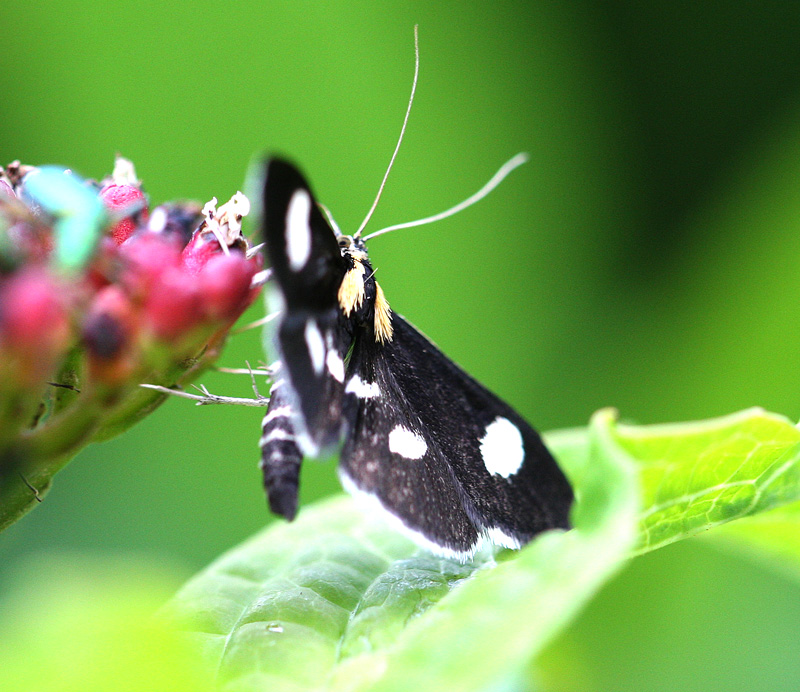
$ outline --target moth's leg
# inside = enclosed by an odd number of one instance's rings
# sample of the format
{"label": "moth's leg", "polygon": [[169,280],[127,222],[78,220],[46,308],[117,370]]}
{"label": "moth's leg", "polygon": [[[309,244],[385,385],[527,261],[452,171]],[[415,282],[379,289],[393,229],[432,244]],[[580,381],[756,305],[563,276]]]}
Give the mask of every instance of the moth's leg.
{"label": "moth's leg", "polygon": [[294,519],[297,511],[299,477],[302,455],[295,441],[294,429],[291,422],[292,410],[283,392],[285,384],[279,380],[273,388],[268,409],[262,423],[262,435],[259,442],[261,450],[261,467],[270,510],[290,521]]}

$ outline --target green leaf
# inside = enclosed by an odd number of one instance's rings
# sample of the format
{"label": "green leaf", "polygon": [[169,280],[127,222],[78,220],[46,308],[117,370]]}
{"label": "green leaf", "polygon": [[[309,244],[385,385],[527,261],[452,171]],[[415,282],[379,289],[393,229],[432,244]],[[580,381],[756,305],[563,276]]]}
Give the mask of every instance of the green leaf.
{"label": "green leaf", "polygon": [[634,545],[638,501],[634,474],[611,435],[612,414],[602,411],[594,420],[588,439],[581,433],[560,433],[551,440],[581,499],[573,514],[574,531],[546,533],[517,554],[505,553],[497,564],[487,553],[466,565],[432,556],[404,538],[380,520],[362,513],[349,498],[338,498],[304,510],[296,523],[274,525],[222,558],[187,584],[164,612],[204,646],[210,673],[225,690],[398,689],[440,689],[480,690],[524,666],[529,659],[560,628],[619,566]]}
{"label": "green leaf", "polygon": [[719,546],[765,564],[796,580],[800,580],[800,502],[796,502],[728,524],[705,538]]}
{"label": "green leaf", "polygon": [[[640,536],[636,552],[644,553],[736,519],[750,518],[725,528],[725,535],[758,536],[758,544],[786,544],[795,521],[800,521],[800,504],[791,504],[800,499],[800,431],[784,416],[753,408],[726,416],[702,421],[640,426],[616,424],[612,431],[615,442],[627,453],[637,469],[641,491]],[[586,430],[577,429],[548,435],[551,444],[558,442],[557,452],[580,456],[587,442]],[[798,551],[800,557],[800,539],[796,539]]]}
{"label": "green leaf", "polygon": [[[348,498],[338,498],[307,509],[296,523],[274,525],[217,561],[185,586],[167,610],[171,618],[188,630],[200,633],[196,636],[205,649],[213,676],[223,683],[231,683],[234,688],[250,679],[256,688],[256,680],[273,689],[308,689],[324,680],[336,662],[337,652],[352,614],[363,599],[367,609],[370,597],[382,588],[377,582],[382,575],[388,580],[392,567],[417,574],[427,571],[440,584],[447,579],[437,560],[413,557],[417,550],[414,544],[378,524],[368,522]],[[387,629],[402,616],[401,607],[394,608],[394,617],[390,616],[391,602],[412,605],[401,596],[402,588],[411,588],[412,578],[397,583],[397,596],[385,607]]]}
{"label": "green leaf", "polygon": [[784,417],[757,409],[751,409],[727,416],[700,422],[645,426],[618,425],[615,432],[615,440],[637,462],[643,499],[638,552],[649,551],[732,520],[766,511],[800,498],[800,432]]}
{"label": "green leaf", "polygon": [[[211,674],[225,690],[379,690],[436,689],[483,690],[502,684],[513,686],[521,669],[558,633],[631,554],[649,551],[711,527],[800,500],[800,432],[784,417],[754,409],[709,421],[640,427],[616,424],[612,411],[600,411],[587,429],[551,433],[547,440],[573,484],[577,500],[570,532],[547,532],[518,553],[504,552],[496,560],[487,552],[466,565],[435,557],[419,549],[381,521],[362,513],[350,499],[339,498],[303,511],[297,523],[275,525],[229,553],[189,583],[166,609],[169,616],[204,645]],[[800,503],[775,518],[800,518]]]}

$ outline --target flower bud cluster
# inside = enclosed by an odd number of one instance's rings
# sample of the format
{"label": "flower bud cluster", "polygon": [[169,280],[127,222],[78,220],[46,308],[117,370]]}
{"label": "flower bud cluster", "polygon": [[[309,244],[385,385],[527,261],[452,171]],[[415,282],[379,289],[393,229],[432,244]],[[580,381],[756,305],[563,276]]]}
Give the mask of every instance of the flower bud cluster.
{"label": "flower bud cluster", "polygon": [[61,465],[88,442],[116,435],[152,410],[164,395],[138,387],[143,382],[172,386],[190,381],[215,360],[230,327],[257,295],[253,279],[261,267],[260,255],[251,253],[241,222],[249,211],[249,201],[238,192],[225,204],[168,203],[152,208],[131,163],[118,157],[113,174],[100,182],[84,180],[67,169],[25,166],[16,161],[0,171],[0,529],[12,475],[23,478],[28,494],[44,490],[49,483],[49,468]]}

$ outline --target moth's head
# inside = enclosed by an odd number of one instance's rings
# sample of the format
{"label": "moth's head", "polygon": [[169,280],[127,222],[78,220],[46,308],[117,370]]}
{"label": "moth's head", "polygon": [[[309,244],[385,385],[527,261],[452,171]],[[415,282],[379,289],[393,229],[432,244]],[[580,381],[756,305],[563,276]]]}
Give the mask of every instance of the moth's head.
{"label": "moth's head", "polygon": [[338,235],[337,239],[342,257],[348,256],[355,260],[362,261],[368,260],[368,255],[366,245],[364,241],[361,237],[348,235]]}

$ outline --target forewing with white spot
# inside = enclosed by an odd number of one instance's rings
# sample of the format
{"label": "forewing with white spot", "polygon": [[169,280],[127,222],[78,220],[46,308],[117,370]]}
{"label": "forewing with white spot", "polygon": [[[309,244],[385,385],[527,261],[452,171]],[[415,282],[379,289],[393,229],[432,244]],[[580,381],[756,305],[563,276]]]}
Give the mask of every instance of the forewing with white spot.
{"label": "forewing with white spot", "polygon": [[[458,486],[437,446],[427,444],[425,427],[407,404],[390,371],[384,368],[381,360],[359,361],[359,348],[357,344],[351,360],[351,367],[377,365],[376,370],[359,375],[360,386],[352,386],[344,398],[349,424],[340,462],[340,473],[345,487],[359,499],[368,496],[379,506],[393,515],[414,539],[438,553],[462,558],[474,551],[480,540],[480,533],[463,507]],[[447,513],[447,530],[442,532],[443,510]]]}
{"label": "forewing with white spot", "polygon": [[323,216],[305,179],[295,166],[274,157],[267,162],[263,197],[262,234],[266,248],[266,255],[275,277],[275,283],[282,296],[284,305],[290,310],[324,311],[336,306],[338,289],[346,269],[335,234]]}
{"label": "forewing with white spot", "polygon": [[286,243],[286,250],[290,269],[296,272],[302,270],[310,258],[312,239],[312,234],[310,226],[310,216],[312,201],[308,191],[299,188],[290,199],[286,217],[285,237]]}
{"label": "forewing with white spot", "polygon": [[322,214],[304,177],[293,165],[279,159],[270,159],[266,166],[264,191],[262,232],[265,242],[267,258],[274,273],[273,292],[277,292],[277,303],[282,306],[281,314],[274,324],[272,337],[267,340],[267,349],[276,348],[276,356],[283,363],[287,385],[284,397],[292,409],[291,421],[300,449],[309,456],[316,456],[334,449],[340,440],[343,425],[342,406],[344,387],[344,358],[349,344],[339,325],[338,290],[346,269],[335,234]]}
{"label": "forewing with white spot", "polygon": [[290,313],[283,318],[278,326],[277,339],[279,350],[283,358],[285,372],[288,382],[287,397],[292,405],[298,445],[306,455],[314,457],[334,449],[340,440],[344,425],[342,405],[344,393],[344,358],[347,344],[342,341],[341,333],[337,328],[337,312],[333,310],[326,313]]}
{"label": "forewing with white spot", "polygon": [[406,527],[441,548],[441,553],[467,557],[484,541],[507,547],[519,547],[541,530],[567,527],[572,494],[570,487],[536,432],[511,408],[460,369],[405,320],[393,314],[394,339],[383,346],[366,339],[356,339],[348,370],[345,400],[348,434],[341,458],[341,472],[350,486],[376,497],[383,508],[401,520]]}
{"label": "forewing with white spot", "polygon": [[480,451],[482,460],[487,471],[492,474],[507,479],[519,472],[523,464],[525,456],[524,442],[519,428],[505,417],[497,416],[486,428],[483,436],[480,441]]}
{"label": "forewing with white spot", "polygon": [[389,451],[405,459],[412,460],[417,460],[422,459],[427,451],[427,444],[423,436],[419,433],[409,429],[403,425],[399,424],[390,431],[388,439],[388,445]]}

